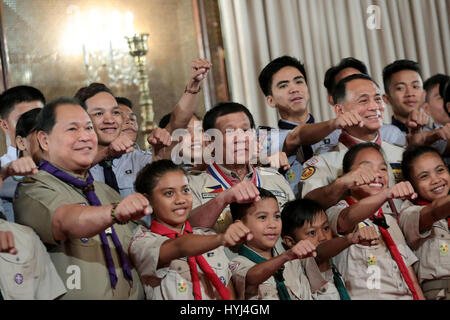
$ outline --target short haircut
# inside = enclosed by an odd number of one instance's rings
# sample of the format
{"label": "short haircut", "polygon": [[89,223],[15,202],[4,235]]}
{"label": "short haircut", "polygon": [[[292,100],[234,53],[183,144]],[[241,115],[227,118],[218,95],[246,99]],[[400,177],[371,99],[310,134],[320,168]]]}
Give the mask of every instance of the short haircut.
{"label": "short haircut", "polygon": [[346,95],[346,87],[347,83],[353,80],[359,79],[363,79],[371,81],[378,87],[379,87],[375,80],[373,78],[366,74],[354,74],[347,77],[346,77],[337,83],[335,88],[333,92],[333,101],[335,104],[340,103],[345,99]]}
{"label": "short haircut", "polygon": [[441,87],[445,86],[446,82],[450,80],[450,76],[442,74],[435,74],[426,80],[423,84],[423,88],[426,92],[426,101],[428,102],[430,97],[429,96],[431,90],[437,85],[438,85],[439,93]]}
{"label": "short haircut", "polygon": [[401,166],[402,172],[404,179],[408,181],[413,184],[413,180],[411,175],[413,167],[413,163],[416,159],[424,154],[428,153],[432,153],[438,155],[442,160],[442,157],[439,152],[439,151],[434,148],[430,146],[420,145],[413,145],[408,145],[407,149],[403,153]]}
{"label": "short haircut", "polygon": [[443,101],[443,105],[444,109],[450,117],[450,113],[446,106],[450,101],[450,80],[448,80],[445,84],[441,84],[439,90],[441,98],[442,96]]}
{"label": "short haircut", "polygon": [[289,56],[283,56],[273,60],[266,65],[260,73],[258,79],[260,87],[263,92],[265,96],[271,95],[272,93],[271,88],[272,84],[273,76],[276,73],[281,69],[288,66],[292,66],[300,71],[305,79],[305,83],[307,83],[307,77],[304,65],[297,59],[293,57]]}
{"label": "short haircut", "polygon": [[337,83],[335,78],[339,72],[347,68],[353,68],[359,70],[363,74],[369,74],[366,65],[361,61],[352,57],[348,57],[341,60],[338,65],[330,67],[325,74],[324,81],[324,85],[327,90],[328,94],[332,94]]}
{"label": "short haircut", "polygon": [[297,229],[303,227],[306,221],[312,223],[315,218],[319,213],[324,212],[322,207],[316,202],[310,199],[303,198],[305,199],[298,199],[291,201],[287,202],[283,207],[281,212],[282,226],[282,236],[290,236],[295,239],[295,234]]}
{"label": "short haircut", "polygon": [[[245,215],[247,214],[247,210],[254,204],[252,203],[240,203],[234,202],[230,204],[230,210],[232,217],[233,221],[240,220],[242,220]],[[271,192],[270,191],[263,188],[257,187],[261,200],[271,198],[277,200],[276,196]]]}
{"label": "short haircut", "polygon": [[133,105],[131,101],[128,98],[124,97],[115,97],[115,98],[117,102],[117,104],[121,104],[126,106],[130,108],[131,109],[133,109]]}
{"label": "short haircut", "polygon": [[135,191],[139,193],[150,195],[153,190],[156,186],[160,178],[164,175],[169,172],[176,171],[182,171],[185,175],[185,170],[179,165],[174,164],[171,160],[164,159],[149,163],[138,172],[134,185]]}
{"label": "short haircut", "polygon": [[78,100],[81,105],[86,108],[85,102],[90,98],[101,92],[106,92],[114,96],[111,90],[103,84],[101,83],[91,83],[89,86],[80,88],[76,93],[74,97]]}
{"label": "short haircut", "polygon": [[25,138],[36,129],[36,124],[38,115],[42,109],[40,108],[34,108],[22,114],[19,118],[16,125],[16,136],[21,136],[21,137]]}
{"label": "short haircut", "polygon": [[252,115],[246,107],[241,104],[233,102],[220,102],[211,109],[206,113],[203,119],[202,125],[205,132],[209,129],[215,128],[217,118],[224,115],[241,112],[245,113],[248,118],[250,122],[251,128],[254,129],[255,127],[255,123]]}
{"label": "short haircut", "polygon": [[397,60],[390,64],[386,66],[383,70],[383,81],[384,89],[386,94],[389,94],[389,88],[392,75],[400,71],[407,70],[411,70],[417,72],[422,78],[422,74],[421,69],[419,63],[415,62],[415,61],[403,59],[404,60]]}
{"label": "short haircut", "polygon": [[22,85],[20,86],[16,86],[6,90],[0,96],[0,118],[7,119],[11,111],[14,109],[15,105],[24,102],[39,101],[45,105],[46,101],[44,96],[41,91],[36,88],[29,86]]}
{"label": "short haircut", "polygon": [[38,115],[36,119],[36,131],[43,131],[48,134],[51,132],[56,122],[56,108],[61,105],[67,104],[74,105],[78,105],[82,107],[86,112],[86,107],[80,104],[78,100],[72,98],[64,97],[60,98],[52,101],[44,106],[44,107]]}
{"label": "short haircut", "polygon": [[351,146],[344,156],[343,161],[342,167],[343,171],[344,174],[350,172],[356,158],[360,151],[371,148],[376,150],[384,157],[383,153],[380,146],[374,143],[370,142],[366,143],[361,143]]}
{"label": "short haircut", "polygon": [[[158,125],[161,128],[166,128],[170,121],[171,116],[172,112],[171,112],[169,113],[168,113],[161,118]],[[195,112],[193,115],[194,116],[201,121],[202,119],[203,118],[199,117]]]}

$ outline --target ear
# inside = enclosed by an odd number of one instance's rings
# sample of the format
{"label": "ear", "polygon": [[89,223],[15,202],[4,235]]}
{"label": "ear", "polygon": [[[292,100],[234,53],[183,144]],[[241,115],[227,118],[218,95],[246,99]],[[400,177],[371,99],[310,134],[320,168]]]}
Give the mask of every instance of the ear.
{"label": "ear", "polygon": [[294,239],[290,236],[286,235],[282,237],[283,242],[286,246],[290,248],[294,247],[296,243]]}
{"label": "ear", "polygon": [[269,96],[266,96],[266,100],[269,106],[273,108],[277,107],[276,106],[276,102],[275,104],[273,97],[271,95],[267,95]]}
{"label": "ear", "polygon": [[3,131],[7,134],[9,130],[9,127],[7,121],[3,119],[0,119],[0,125]]}
{"label": "ear", "polygon": [[328,94],[327,99],[329,104],[332,106],[334,105],[333,96],[330,94]]}
{"label": "ear", "polygon": [[338,116],[344,113],[344,106],[340,104],[335,104],[334,107],[335,112],[337,116]]}
{"label": "ear", "polygon": [[19,150],[22,151],[26,150],[25,140],[24,138],[20,136],[16,136],[15,139],[16,145]]}
{"label": "ear", "polygon": [[37,138],[40,146],[43,151],[47,151],[48,153],[48,134],[43,131],[39,131],[37,134]]}
{"label": "ear", "polygon": [[382,98],[383,98],[384,103],[387,104],[391,105],[391,101],[388,95],[387,94],[383,94]]}
{"label": "ear", "polygon": [[424,102],[422,106],[423,111],[429,116],[431,116],[430,113],[430,106],[428,102]]}

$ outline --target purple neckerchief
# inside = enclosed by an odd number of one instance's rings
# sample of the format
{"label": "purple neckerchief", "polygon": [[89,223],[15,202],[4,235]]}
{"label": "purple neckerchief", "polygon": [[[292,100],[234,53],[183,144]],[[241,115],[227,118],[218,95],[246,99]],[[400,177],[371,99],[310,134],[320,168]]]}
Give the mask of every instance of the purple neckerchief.
{"label": "purple neckerchief", "polygon": [[[39,169],[45,171],[61,180],[62,181],[72,185],[77,188],[81,189],[86,197],[90,205],[95,206],[102,206],[95,192],[93,183],[94,181],[90,172],[88,170],[88,177],[86,181],[80,180],[57,168],[43,158],[40,163]],[[111,283],[113,289],[115,289],[117,282],[117,276],[109,245],[107,239],[105,232],[101,232],[99,235],[103,246]],[[123,271],[126,278],[130,281],[132,281],[132,274],[128,262],[128,260],[123,250],[121,243],[117,236],[113,227],[111,227],[112,232],[111,237],[114,244],[119,253]]]}

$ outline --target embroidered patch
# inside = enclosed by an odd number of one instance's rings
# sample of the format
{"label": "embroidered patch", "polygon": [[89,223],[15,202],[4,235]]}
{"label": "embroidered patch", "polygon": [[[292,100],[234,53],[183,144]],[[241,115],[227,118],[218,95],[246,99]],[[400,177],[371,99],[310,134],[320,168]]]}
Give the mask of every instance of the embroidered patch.
{"label": "embroidered patch", "polygon": [[185,293],[187,289],[187,283],[183,281],[184,282],[178,282],[177,285],[177,290],[181,293]]}
{"label": "embroidered patch", "polygon": [[224,285],[226,286],[226,278],[225,280],[224,276],[220,276],[219,278]]}
{"label": "embroidered patch", "polygon": [[376,257],[373,255],[369,255],[368,259],[367,257],[367,262],[369,266],[376,265],[377,261],[376,262]]}
{"label": "embroidered patch", "polygon": [[24,279],[22,274],[18,273],[14,276],[14,282],[15,280],[16,284],[20,285],[22,284]]}
{"label": "embroidered patch", "polygon": [[237,263],[229,264],[229,268],[232,273],[235,269],[236,271],[237,266],[238,268],[240,264],[239,262],[235,262]]}
{"label": "embroidered patch", "polygon": [[309,166],[313,166],[315,165],[320,161],[316,158],[314,157],[310,159],[305,162],[304,161],[304,165]]}
{"label": "embroidered patch", "polygon": [[205,187],[204,186],[204,191],[208,193],[218,193],[224,191],[223,187],[221,186],[223,185],[215,185],[217,186]]}
{"label": "embroidered patch", "polygon": [[443,255],[447,255],[449,251],[448,248],[448,244],[444,243],[443,242],[440,246],[440,254]]}
{"label": "embroidered patch", "polygon": [[82,238],[80,239],[82,243],[87,243],[89,240],[89,238]]}
{"label": "embroidered patch", "polygon": [[295,177],[295,172],[292,170],[291,169],[288,173],[288,181],[292,181],[290,182],[294,181]]}
{"label": "embroidered patch", "polygon": [[314,174],[316,170],[315,167],[307,167],[303,169],[302,173],[301,180],[305,180],[309,178]]}

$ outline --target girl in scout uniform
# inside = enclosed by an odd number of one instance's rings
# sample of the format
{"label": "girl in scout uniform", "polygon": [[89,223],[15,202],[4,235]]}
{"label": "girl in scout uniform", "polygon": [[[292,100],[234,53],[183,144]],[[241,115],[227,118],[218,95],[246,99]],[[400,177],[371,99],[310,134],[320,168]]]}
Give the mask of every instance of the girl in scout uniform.
{"label": "girl in scout uniform", "polygon": [[424,294],[427,299],[443,299],[450,300],[450,255],[449,251],[450,239],[449,229],[450,225],[450,200],[449,189],[450,177],[449,172],[442,158],[437,150],[428,146],[415,146],[411,145],[403,154],[402,168],[404,176],[413,185],[420,197],[411,201],[405,201],[401,208],[399,222],[408,244],[419,258],[419,262],[414,266]]}
{"label": "girl in scout uniform", "polygon": [[269,191],[259,188],[261,200],[247,204],[231,203],[230,208],[234,221],[242,221],[247,228],[251,230],[252,237],[239,247],[238,251],[239,255],[233,259],[229,266],[236,291],[238,299],[246,300],[251,299],[294,300],[311,300],[311,289],[299,259],[304,259],[315,255],[315,246],[308,240],[301,241],[290,249],[285,251],[280,250],[276,244],[280,237],[282,226],[280,211],[276,197]]}
{"label": "girl in scout uniform", "polygon": [[[309,199],[298,199],[289,202],[284,206],[281,214],[283,225],[282,232],[283,242],[288,248],[292,248],[297,243],[302,240],[310,240],[316,247],[317,255],[315,259],[319,268],[321,277],[327,283],[313,294],[313,298],[319,300],[351,300],[342,277],[334,263],[332,258],[351,245],[356,243],[369,245],[373,245],[377,244],[378,235],[373,227],[366,226],[348,234],[343,237],[337,237],[333,238],[331,229],[326,214],[317,202]],[[307,276],[311,279],[310,270],[306,269]]]}
{"label": "girl in scout uniform", "polygon": [[397,223],[396,219],[392,217],[392,213],[385,212],[381,209],[385,203],[397,198],[404,200],[417,197],[409,182],[401,182],[389,188],[388,166],[377,144],[365,143],[352,146],[343,158],[343,172],[347,173],[361,165],[366,165],[376,172],[375,178],[361,185],[356,185],[349,190],[348,197],[326,211],[333,233],[337,235],[345,235],[365,226],[375,227],[379,235],[379,244],[370,247],[357,244],[353,245],[346,249],[335,258],[336,265],[346,281],[346,285],[352,299],[388,300],[397,299],[424,299],[423,295],[412,266],[418,260],[409,248]]}
{"label": "girl in scout uniform", "polygon": [[146,195],[153,208],[153,217],[150,229],[141,226],[136,231],[129,249],[130,256],[137,269],[145,289],[147,299],[163,300],[218,299],[234,299],[234,289],[231,280],[231,272],[227,269],[229,261],[224,252],[224,246],[230,246],[238,244],[241,238],[247,237],[249,230],[240,222],[232,224],[224,234],[217,234],[208,229],[192,228],[187,220],[192,207],[192,196],[185,173],[181,167],[176,165],[171,160],[160,160],[147,165],[139,172],[135,184],[136,191]]}

